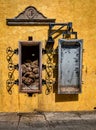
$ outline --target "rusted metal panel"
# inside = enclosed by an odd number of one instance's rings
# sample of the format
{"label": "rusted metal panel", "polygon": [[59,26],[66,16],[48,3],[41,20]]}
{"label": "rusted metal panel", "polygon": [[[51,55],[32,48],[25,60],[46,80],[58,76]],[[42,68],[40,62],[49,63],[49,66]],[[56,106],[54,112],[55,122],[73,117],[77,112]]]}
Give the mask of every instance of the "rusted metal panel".
{"label": "rusted metal panel", "polygon": [[59,40],[58,55],[58,93],[61,94],[76,94],[81,92],[81,84],[82,80],[81,82],[82,72],[82,45],[83,41],[81,40],[76,39],[72,40],[59,39],[61,40]]}
{"label": "rusted metal panel", "polygon": [[30,93],[37,92],[41,92],[42,80],[42,51],[41,42],[27,41],[20,41],[19,44],[19,91],[22,92]]}

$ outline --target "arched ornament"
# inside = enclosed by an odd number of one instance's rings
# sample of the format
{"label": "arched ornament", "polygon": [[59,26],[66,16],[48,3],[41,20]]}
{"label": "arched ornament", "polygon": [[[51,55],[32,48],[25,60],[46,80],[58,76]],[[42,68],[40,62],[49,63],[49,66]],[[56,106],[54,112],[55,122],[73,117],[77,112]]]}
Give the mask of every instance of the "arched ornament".
{"label": "arched ornament", "polygon": [[50,19],[46,17],[41,13],[34,7],[32,6],[27,7],[23,12],[22,12],[14,18],[10,19],[6,19],[7,25],[49,25],[50,23],[54,23],[55,21],[55,19]]}

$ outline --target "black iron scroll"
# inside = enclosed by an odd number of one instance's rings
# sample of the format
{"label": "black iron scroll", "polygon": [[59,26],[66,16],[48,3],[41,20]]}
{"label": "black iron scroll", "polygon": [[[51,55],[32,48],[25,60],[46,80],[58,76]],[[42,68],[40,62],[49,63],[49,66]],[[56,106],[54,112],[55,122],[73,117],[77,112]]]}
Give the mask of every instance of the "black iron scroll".
{"label": "black iron scroll", "polygon": [[18,84],[18,80],[19,79],[15,80],[14,73],[17,68],[18,71],[18,64],[16,65],[13,64],[12,57],[15,55],[13,54],[18,54],[18,49],[12,50],[11,46],[10,48],[9,46],[6,50],[7,55],[6,58],[8,62],[8,70],[9,70],[8,74],[8,78],[6,82],[6,88],[9,94],[11,95],[12,93],[12,86],[13,88],[14,84]]}

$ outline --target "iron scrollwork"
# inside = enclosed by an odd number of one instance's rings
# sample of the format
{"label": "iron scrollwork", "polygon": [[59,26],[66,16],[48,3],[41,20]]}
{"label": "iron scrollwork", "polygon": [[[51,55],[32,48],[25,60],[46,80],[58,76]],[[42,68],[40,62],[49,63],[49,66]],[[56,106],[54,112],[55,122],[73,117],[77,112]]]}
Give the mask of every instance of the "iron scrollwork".
{"label": "iron scrollwork", "polygon": [[14,73],[17,68],[18,71],[18,64],[16,65],[13,64],[12,57],[15,55],[13,54],[18,54],[18,49],[12,50],[11,46],[10,48],[9,46],[6,50],[7,55],[6,58],[8,62],[8,68],[9,72],[8,73],[8,80],[6,82],[6,88],[9,94],[12,94],[12,86],[13,88],[14,84],[18,84],[18,80],[15,80]]}
{"label": "iron scrollwork", "polygon": [[46,89],[45,94],[47,95],[51,93],[53,84],[56,82],[52,80],[54,79],[53,78],[52,75],[53,77],[52,73],[53,75],[53,70],[56,66],[53,65],[53,56],[55,52],[56,54],[55,50],[51,49],[53,50],[47,49],[45,52],[44,50],[42,51],[46,53],[43,54],[47,54],[47,62],[46,63],[48,64],[44,65],[43,63],[42,68],[45,69],[46,73],[45,81],[44,79],[42,80],[43,84],[46,84]]}

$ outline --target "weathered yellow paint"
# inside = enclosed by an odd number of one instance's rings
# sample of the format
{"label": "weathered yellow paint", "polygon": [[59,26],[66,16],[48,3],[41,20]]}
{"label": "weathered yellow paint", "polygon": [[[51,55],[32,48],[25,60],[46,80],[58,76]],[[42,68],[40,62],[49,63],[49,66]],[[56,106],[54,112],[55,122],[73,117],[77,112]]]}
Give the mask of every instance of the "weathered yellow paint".
{"label": "weathered yellow paint", "polygon": [[[42,111],[69,111],[94,110],[94,107],[96,107],[96,49],[96,10],[96,0],[52,0],[52,2],[49,0],[0,0],[0,112],[31,112],[35,110]],[[7,66],[8,64],[6,58],[6,50],[8,46],[10,46],[14,49],[18,47],[18,42],[21,40],[27,40],[29,36],[33,36],[34,41],[41,41],[43,45],[42,45],[44,48],[45,44],[46,39],[47,41],[48,27],[32,26],[7,26],[6,23],[6,18],[12,18],[17,15],[24,10],[27,6],[33,6],[35,7],[46,16],[49,18],[56,18],[57,23],[58,22],[70,22],[70,20],[73,24],[74,29],[78,32],[78,37],[84,39],[84,44],[83,46],[85,50],[83,56],[83,72],[82,79],[84,83],[82,85],[82,93],[78,95],[59,95],[55,93],[52,88],[52,92],[48,95],[45,94],[46,88],[46,86],[42,86],[42,93],[40,94],[33,94],[32,98],[27,96],[29,95],[22,93],[22,94],[18,92],[18,86],[14,85],[12,89],[12,95],[9,95],[6,89],[6,81],[8,78],[8,70]],[[14,64],[18,64],[18,56],[14,56],[13,58]],[[42,59],[42,63],[46,63],[46,54]],[[43,78],[47,77],[45,71],[42,72]],[[56,39],[54,48],[56,48],[58,43],[58,39]],[[18,73],[16,70],[15,75],[16,80],[18,77]],[[56,87],[58,86],[54,86],[54,88]],[[58,37],[61,38],[62,36]]]}

